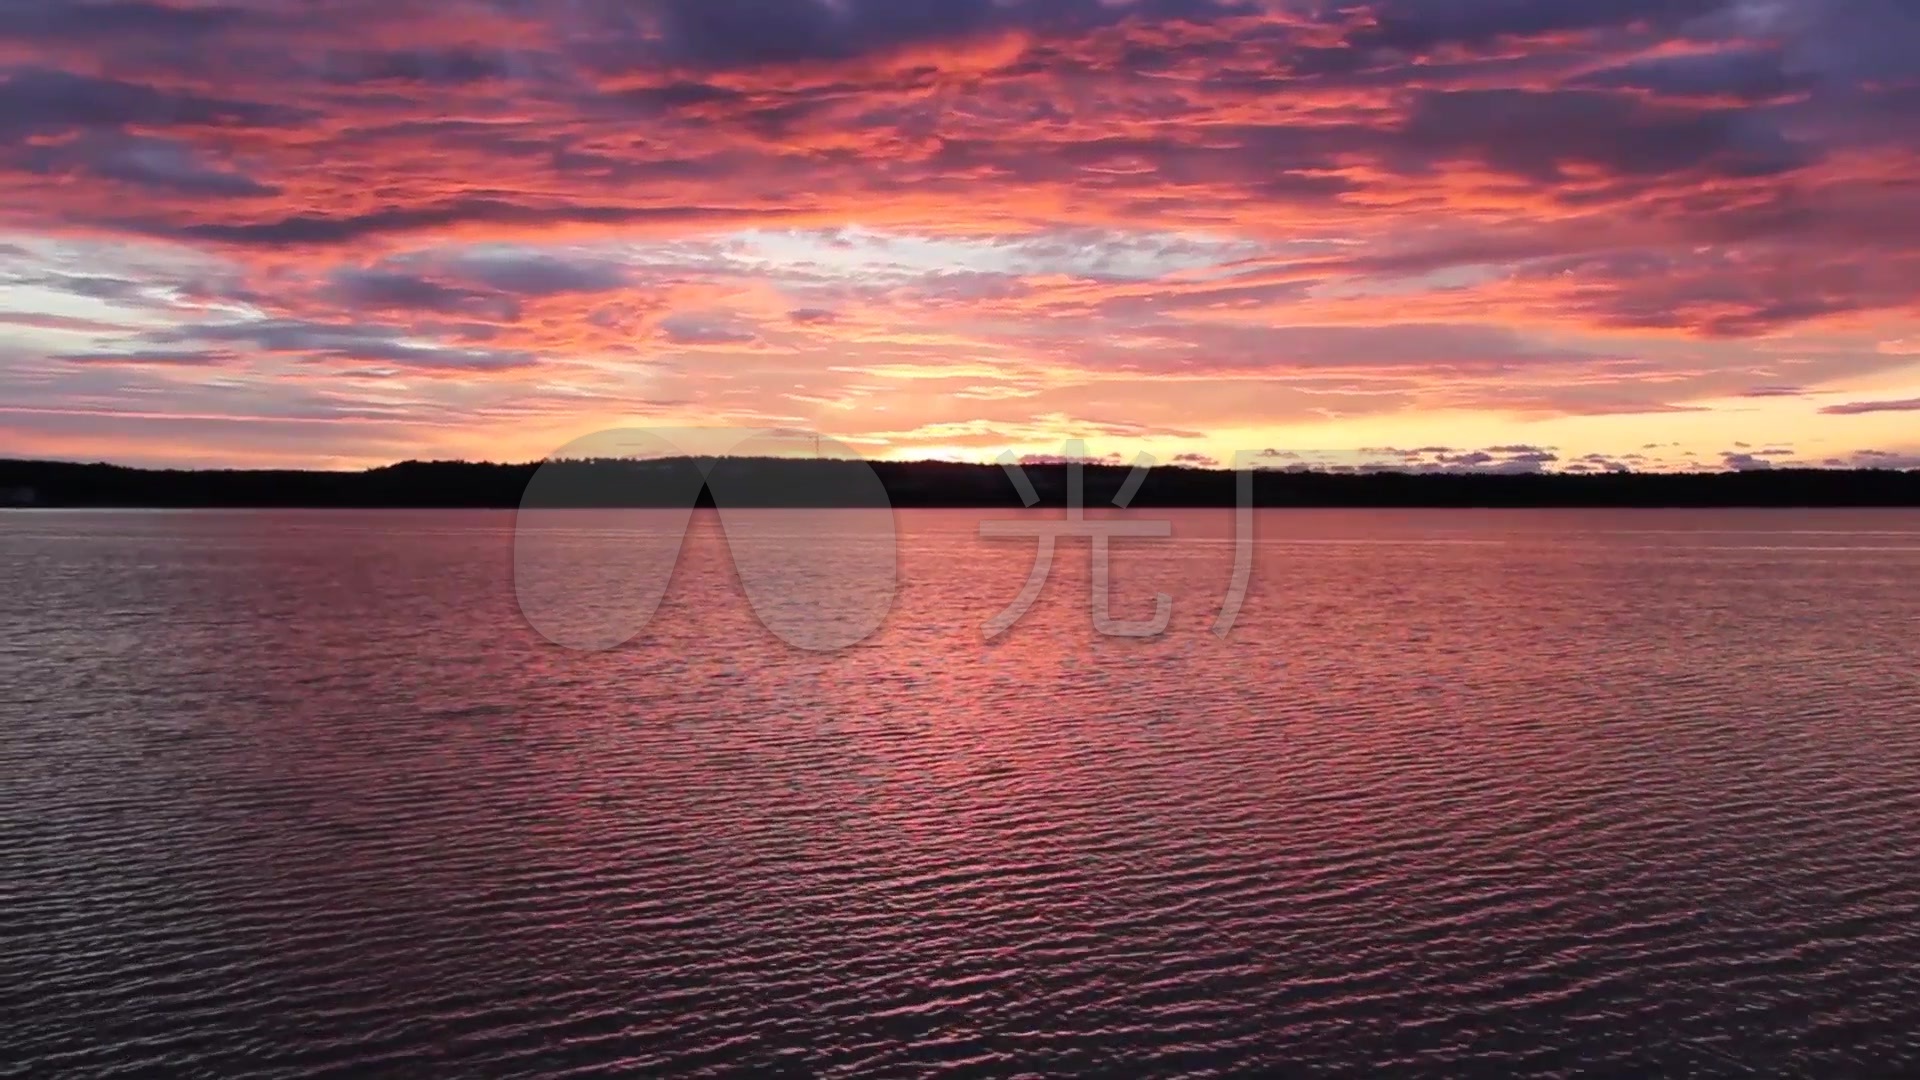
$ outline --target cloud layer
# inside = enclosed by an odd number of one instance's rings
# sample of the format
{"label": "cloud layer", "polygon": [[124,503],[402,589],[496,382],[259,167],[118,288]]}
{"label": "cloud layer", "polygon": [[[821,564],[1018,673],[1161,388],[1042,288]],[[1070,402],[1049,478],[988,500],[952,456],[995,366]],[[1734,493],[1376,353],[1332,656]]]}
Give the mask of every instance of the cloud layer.
{"label": "cloud layer", "polygon": [[1901,0],[940,0],[327,0],[0,0],[0,350],[0,431],[16,451],[165,460],[373,461],[407,455],[537,455],[607,423],[757,423],[822,430],[876,455],[1038,453],[1072,435],[1220,461],[1249,446],[1555,444],[1561,452],[1510,467],[1717,466],[1730,442],[1794,443],[1821,460],[1888,443],[1919,387],[1920,246],[1901,224],[1920,210],[1920,14]]}

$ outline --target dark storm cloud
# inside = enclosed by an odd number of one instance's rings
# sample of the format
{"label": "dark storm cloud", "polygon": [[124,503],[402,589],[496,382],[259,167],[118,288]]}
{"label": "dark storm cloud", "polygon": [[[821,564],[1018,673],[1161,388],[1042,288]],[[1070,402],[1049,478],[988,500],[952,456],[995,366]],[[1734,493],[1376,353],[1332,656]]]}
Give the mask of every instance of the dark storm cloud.
{"label": "dark storm cloud", "polygon": [[532,298],[567,294],[604,292],[620,288],[631,282],[632,276],[627,267],[601,259],[576,259],[530,252],[470,255],[453,261],[448,268],[449,273],[463,280],[516,296]]}
{"label": "dark storm cloud", "polygon": [[1587,165],[1630,176],[1658,176],[1698,169],[1721,175],[1756,176],[1787,171],[1807,163],[1811,156],[1767,123],[1739,113],[1686,110],[1652,105],[1607,92],[1574,90],[1543,92],[1510,89],[1436,92],[1419,95],[1393,149],[1408,168],[1418,169],[1421,162],[1445,161],[1465,153],[1493,168],[1546,184],[1563,178],[1568,165]]}
{"label": "dark storm cloud", "polygon": [[359,362],[391,365],[423,372],[446,371],[507,371],[537,366],[540,358],[522,350],[494,350],[414,343],[405,328],[363,323],[324,323],[290,319],[268,319],[237,322],[196,324],[143,335],[155,343],[247,345],[264,352],[287,355],[315,363]]}
{"label": "dark storm cloud", "polygon": [[1369,8],[1375,24],[1352,37],[1352,43],[1365,47],[1383,47],[1421,54],[1442,45],[1480,46],[1511,37],[1536,37],[1558,33],[1600,30],[1642,24],[1672,30],[1692,19],[1723,9],[1730,0],[1382,0]]}
{"label": "dark storm cloud", "polygon": [[995,5],[986,0],[857,0],[838,9],[810,0],[657,0],[648,6],[659,15],[671,58],[699,65],[721,67],[846,58],[881,48],[968,35],[985,30],[994,19]]}
{"label": "dark storm cloud", "polygon": [[1024,0],[1011,4],[993,0],[763,0],[647,0],[631,5],[602,2],[573,8],[573,29],[600,38],[594,53],[604,67],[624,67],[643,54],[633,45],[649,39],[664,60],[676,65],[713,69],[839,61],[915,46],[953,43],[1002,31],[1019,30],[1045,36],[1065,37],[1128,18],[1157,22],[1176,20],[1212,21],[1224,15],[1258,10],[1243,0],[1144,0],[1124,6],[1095,0]]}
{"label": "dark storm cloud", "polygon": [[202,160],[190,146],[171,140],[128,136],[115,133],[90,133],[74,139],[48,145],[24,145],[6,156],[16,168],[42,176],[85,176],[155,190],[202,198],[250,198],[276,195],[282,189]]}
{"label": "dark storm cloud", "polygon": [[1629,455],[1624,458],[1617,458],[1597,453],[1581,456],[1568,467],[1568,471],[1601,471],[1613,473],[1626,473],[1634,470],[1630,460],[1645,460],[1638,455]]}
{"label": "dark storm cloud", "polygon": [[14,71],[0,81],[0,138],[23,138],[36,135],[54,135],[80,129],[199,127],[290,127],[313,117],[305,110],[254,101],[234,100],[166,90],[136,82],[31,67]]}
{"label": "dark storm cloud", "polygon": [[355,310],[375,312],[411,311],[511,319],[518,316],[518,307],[511,299],[497,294],[445,284],[412,274],[368,269],[350,269],[336,272],[328,297]]}
{"label": "dark storm cloud", "polygon": [[469,316],[506,322],[520,318],[523,301],[577,294],[601,293],[621,288],[633,280],[626,267],[599,259],[574,259],[532,252],[469,253],[436,261],[424,271],[387,265],[335,270],[325,296],[348,307],[365,311],[410,311]]}
{"label": "dark storm cloud", "polygon": [[572,225],[616,225],[655,222],[690,222],[706,217],[752,216],[752,211],[725,211],[694,206],[644,207],[569,204],[553,206],[536,206],[489,198],[467,198],[434,205],[334,217],[305,213],[262,222],[190,224],[173,229],[159,225],[143,225],[140,230],[164,234],[174,232],[184,237],[245,246],[311,245],[320,246],[343,244],[387,234],[427,231],[462,225],[525,226]]}
{"label": "dark storm cloud", "polygon": [[468,47],[446,47],[372,51],[330,54],[327,59],[326,76],[330,81],[350,85],[363,82],[387,82],[419,84],[433,86],[461,86],[509,79],[528,72],[532,66],[519,54],[493,49],[484,50]]}
{"label": "dark storm cloud", "polygon": [[138,303],[144,300],[146,287],[142,283],[129,279],[102,275],[55,273],[43,273],[12,277],[0,283],[32,285],[110,303]]}
{"label": "dark storm cloud", "polygon": [[1854,454],[1850,463],[1846,463],[1858,468],[1896,469],[1897,470],[1920,469],[1920,454],[1875,450],[1862,450]]}
{"label": "dark storm cloud", "polygon": [[229,351],[210,351],[138,350],[124,353],[103,352],[56,355],[53,359],[63,362],[81,365],[119,366],[192,367],[228,366],[238,361],[238,355]]}
{"label": "dark storm cloud", "polygon": [[1758,101],[1809,91],[1813,85],[1811,77],[1786,71],[1784,54],[1776,50],[1737,50],[1640,59],[1576,77],[1569,85],[1596,89],[1645,91],[1660,97],[1721,99],[1725,98]]}
{"label": "dark storm cloud", "polygon": [[1540,467],[1560,461],[1559,455],[1545,451],[1536,451],[1512,456],[1506,460],[1505,464],[1511,467],[1525,468]]}
{"label": "dark storm cloud", "polygon": [[261,10],[213,4],[186,5],[119,0],[103,2],[75,2],[71,0],[0,0],[0,38],[28,42],[97,41],[104,37],[153,38],[199,37],[261,22],[265,17]]}
{"label": "dark storm cloud", "polygon": [[1529,448],[1520,453],[1511,453],[1511,447],[1459,452],[1436,449],[1420,451],[1395,451],[1388,449],[1364,450],[1360,453],[1401,458],[1397,462],[1381,467],[1423,473],[1478,473],[1527,474],[1543,472],[1549,466],[1560,462],[1560,456],[1548,450]]}
{"label": "dark storm cloud", "polygon": [[1848,416],[1892,412],[1911,412],[1920,411],[1920,399],[1906,399],[1908,400],[1872,401],[1846,403],[1829,406],[1820,410],[1822,414],[1832,416]]}
{"label": "dark storm cloud", "polygon": [[1750,21],[1734,28],[1784,40],[1785,63],[1788,71],[1809,76],[1830,85],[1845,85],[1871,81],[1910,82],[1916,74],[1916,46],[1920,46],[1920,8],[1908,0],[1780,0],[1771,4],[1746,6]]}

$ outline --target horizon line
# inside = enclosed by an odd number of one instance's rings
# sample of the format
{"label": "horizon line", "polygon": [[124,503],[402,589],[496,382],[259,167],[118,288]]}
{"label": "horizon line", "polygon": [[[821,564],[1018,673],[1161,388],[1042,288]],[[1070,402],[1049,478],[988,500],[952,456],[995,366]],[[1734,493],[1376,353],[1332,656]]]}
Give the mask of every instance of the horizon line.
{"label": "horizon line", "polygon": [[941,458],[879,459],[851,457],[750,454],[677,454],[651,457],[552,457],[521,461],[451,458],[408,458],[362,467],[127,464],[103,459],[0,456],[0,466],[48,466],[115,469],[129,472],[206,474],[267,473],[355,476],[408,467],[453,467],[511,469],[536,468],[551,464],[596,464],[701,461],[731,461],[838,464],[888,468],[1057,468],[1075,464],[1084,468],[1123,471],[1145,464],[1149,469],[1206,475],[1232,475],[1243,472],[1330,476],[1399,475],[1411,477],[1462,476],[1513,479],[1535,478],[1592,479],[1612,477],[1689,477],[1821,473],[1837,475],[1920,472],[1920,467],[1799,463],[1756,468],[1706,467],[1663,470],[1624,468],[1553,468],[1550,463],[1533,470],[1437,464],[1399,465],[1373,463],[1346,465],[1293,461],[1240,468],[1225,465],[1148,459],[1129,462],[1113,456],[1074,458],[1052,455],[1028,455],[1015,460],[961,461]]}

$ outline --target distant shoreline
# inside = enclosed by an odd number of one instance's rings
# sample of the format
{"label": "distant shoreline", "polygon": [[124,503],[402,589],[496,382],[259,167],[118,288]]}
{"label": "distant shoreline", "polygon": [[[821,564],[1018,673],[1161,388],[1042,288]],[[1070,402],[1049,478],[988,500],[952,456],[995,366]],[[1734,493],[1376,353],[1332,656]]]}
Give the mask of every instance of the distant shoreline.
{"label": "distant shoreline", "polygon": [[[654,460],[516,464],[413,462],[355,472],[284,470],[168,470],[50,461],[0,460],[0,507],[159,509],[379,509],[519,509],[531,490],[533,506],[684,507],[693,501],[745,507],[1021,508],[1026,502],[999,465],[766,458],[720,459],[717,463],[678,458]],[[1270,508],[1827,508],[1920,507],[1920,471],[1777,469],[1761,471],[1702,473],[1517,474],[1433,472],[1257,470],[1252,479],[1253,505]],[[1239,475],[1230,471],[1161,466],[1148,472],[1128,504],[1134,508],[1226,507],[1237,506]],[[1084,468],[1084,507],[1111,508],[1131,473],[1128,467],[1088,463]],[[1038,508],[1068,506],[1068,467],[1057,463],[1022,466]]]}

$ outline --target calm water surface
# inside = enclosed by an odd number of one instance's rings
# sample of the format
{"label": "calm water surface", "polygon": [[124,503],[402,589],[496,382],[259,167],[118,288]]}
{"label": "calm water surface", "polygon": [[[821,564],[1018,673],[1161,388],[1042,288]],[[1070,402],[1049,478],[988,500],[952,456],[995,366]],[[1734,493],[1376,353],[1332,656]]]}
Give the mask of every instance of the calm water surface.
{"label": "calm water surface", "polygon": [[1114,560],[1116,616],[1144,618],[1159,591],[1176,599],[1172,629],[1152,641],[1103,638],[1091,628],[1087,544],[1064,543],[1042,602],[1003,639],[980,629],[1021,590],[1034,543],[979,539],[977,513],[901,513],[898,601],[877,637],[836,655],[791,649],[756,623],[711,516],[702,515],[665,603],[643,635],[611,653],[569,653],[533,632],[515,604],[511,513],[62,513],[0,514],[0,1072],[21,1076],[1051,1075],[1914,1075],[1920,1047],[1920,513],[1269,512],[1260,516],[1254,588],[1228,641],[1208,634],[1232,573],[1229,515],[1176,512],[1173,540],[1122,542]]}

